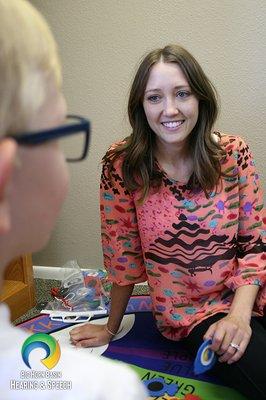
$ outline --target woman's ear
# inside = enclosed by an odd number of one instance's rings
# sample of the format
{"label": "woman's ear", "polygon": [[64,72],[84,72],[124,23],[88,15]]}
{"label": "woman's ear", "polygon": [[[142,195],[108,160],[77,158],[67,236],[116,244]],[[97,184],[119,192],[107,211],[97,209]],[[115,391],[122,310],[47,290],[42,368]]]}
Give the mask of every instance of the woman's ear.
{"label": "woman's ear", "polygon": [[8,138],[0,139],[0,235],[10,230],[10,220],[9,205],[7,195],[7,188],[12,176],[12,172],[14,167],[17,150],[17,146],[16,142],[12,139]]}

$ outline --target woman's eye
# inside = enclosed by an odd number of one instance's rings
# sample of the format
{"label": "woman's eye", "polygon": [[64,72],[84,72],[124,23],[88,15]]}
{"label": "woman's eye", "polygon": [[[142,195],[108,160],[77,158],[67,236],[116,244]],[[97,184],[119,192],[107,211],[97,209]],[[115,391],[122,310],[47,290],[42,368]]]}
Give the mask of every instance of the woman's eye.
{"label": "woman's eye", "polygon": [[190,94],[190,92],[186,91],[180,91],[178,92],[177,92],[176,96],[183,99],[183,98],[187,98]]}
{"label": "woman's eye", "polygon": [[148,99],[150,102],[155,103],[159,101],[160,100],[160,96],[156,95],[151,95],[153,96],[149,96]]}

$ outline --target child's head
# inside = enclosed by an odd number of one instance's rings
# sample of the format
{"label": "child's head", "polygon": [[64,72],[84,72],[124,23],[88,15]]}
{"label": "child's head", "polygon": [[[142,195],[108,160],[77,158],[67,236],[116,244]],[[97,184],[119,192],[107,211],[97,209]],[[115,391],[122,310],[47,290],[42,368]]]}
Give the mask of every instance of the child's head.
{"label": "child's head", "polygon": [[49,81],[56,85],[57,89],[60,90],[61,84],[61,68],[57,53],[57,46],[48,25],[38,11],[25,0],[0,0],[0,112],[0,135],[29,130],[38,110],[43,104],[47,95],[47,89]]}
{"label": "child's head", "polygon": [[23,132],[38,131],[57,127],[65,121],[66,113],[66,105],[64,97],[61,91],[61,70],[54,39],[45,20],[31,4],[24,0],[0,0],[0,263],[1,267],[12,258],[23,253],[36,251],[43,247],[48,240],[66,193],[68,184],[68,174],[63,153],[59,148],[57,141],[53,140],[36,146],[28,146],[18,145],[14,139],[6,136],[11,134],[15,135]]}

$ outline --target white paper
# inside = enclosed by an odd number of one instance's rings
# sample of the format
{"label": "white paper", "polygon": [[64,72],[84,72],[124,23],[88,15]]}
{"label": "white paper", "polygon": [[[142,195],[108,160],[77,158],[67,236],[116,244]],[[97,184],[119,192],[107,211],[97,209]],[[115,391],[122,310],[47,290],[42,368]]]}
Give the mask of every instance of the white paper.
{"label": "white paper", "polygon": [[[59,331],[52,333],[51,334],[55,339],[59,341],[59,346],[60,344],[61,351],[65,348],[73,348],[80,352],[87,354],[92,353],[96,355],[100,355],[104,353],[108,347],[108,344],[103,346],[96,347],[78,348],[70,342],[70,337],[69,333],[75,327],[71,326],[63,329]],[[132,328],[134,324],[135,320],[135,314],[130,314],[128,315],[124,315],[119,329],[117,335],[115,335],[112,341],[117,340],[125,336]],[[103,317],[105,318],[100,318],[96,320],[90,321],[90,324],[100,324],[104,325],[108,321],[108,317]],[[81,324],[78,326],[82,326],[85,324]]]}

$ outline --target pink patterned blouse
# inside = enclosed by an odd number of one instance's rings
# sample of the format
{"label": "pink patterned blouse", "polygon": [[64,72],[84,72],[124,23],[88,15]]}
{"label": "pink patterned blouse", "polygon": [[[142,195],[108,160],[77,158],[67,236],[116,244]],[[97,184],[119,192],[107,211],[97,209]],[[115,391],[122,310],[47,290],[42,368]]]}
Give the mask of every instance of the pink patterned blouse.
{"label": "pink patterned blouse", "polygon": [[237,173],[235,177],[222,178],[222,186],[207,199],[202,191],[191,193],[186,185],[172,180],[163,171],[163,182],[159,190],[151,190],[143,206],[137,203],[138,193],[131,194],[125,189],[121,171],[122,157],[116,161],[113,170],[113,187],[107,175],[106,165],[103,166],[100,194],[102,227],[102,242],[105,266],[112,282],[123,285],[148,281],[154,314],[158,328],[163,335],[170,339],[177,340],[188,335],[195,325],[212,315],[229,310],[235,289],[243,285],[258,284],[260,288],[254,307],[254,315],[263,315],[263,308],[266,302],[266,285],[265,220],[263,216],[263,206],[262,193],[252,157],[248,147],[242,138],[228,135],[222,135],[221,143],[224,147],[227,155],[222,164],[222,171],[228,174]]}

